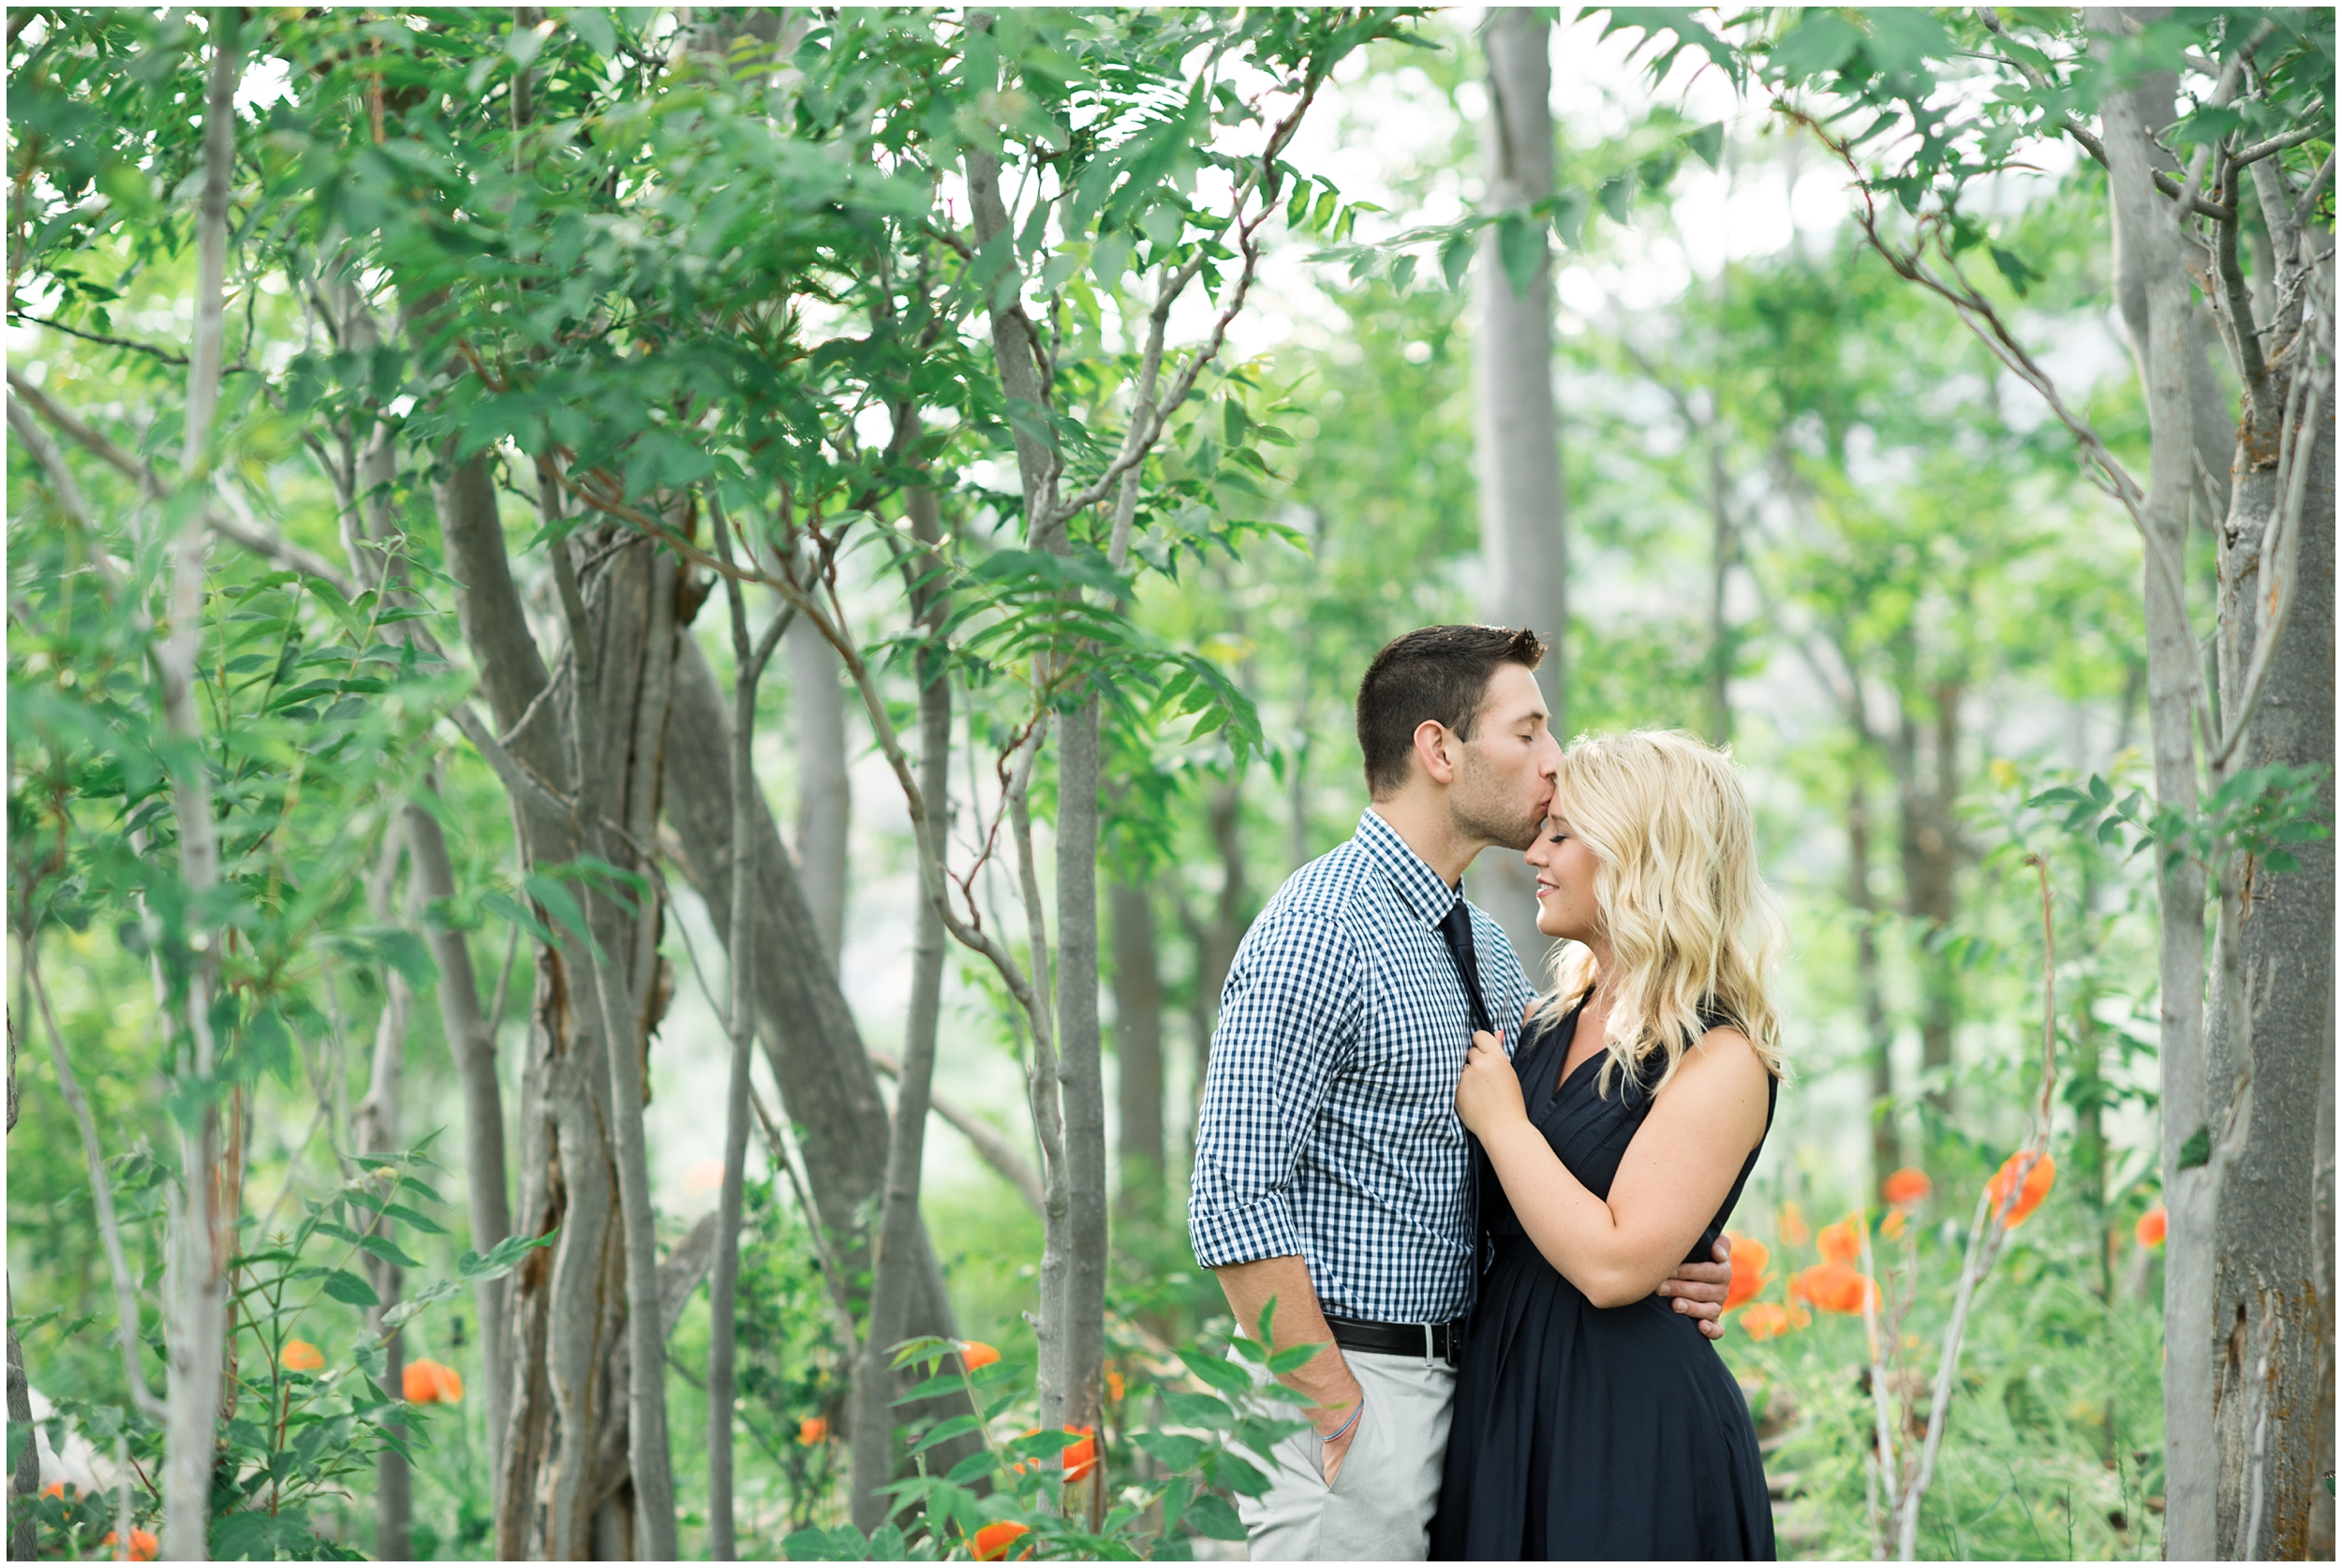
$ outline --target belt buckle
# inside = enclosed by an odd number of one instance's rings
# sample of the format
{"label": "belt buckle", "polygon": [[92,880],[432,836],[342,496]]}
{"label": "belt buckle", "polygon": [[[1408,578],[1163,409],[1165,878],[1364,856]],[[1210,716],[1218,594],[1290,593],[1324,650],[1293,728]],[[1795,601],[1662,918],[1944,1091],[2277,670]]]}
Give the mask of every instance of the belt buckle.
{"label": "belt buckle", "polygon": [[1430,1369],[1434,1354],[1434,1326],[1428,1322],[1422,1324],[1424,1335],[1424,1367],[1427,1371]]}

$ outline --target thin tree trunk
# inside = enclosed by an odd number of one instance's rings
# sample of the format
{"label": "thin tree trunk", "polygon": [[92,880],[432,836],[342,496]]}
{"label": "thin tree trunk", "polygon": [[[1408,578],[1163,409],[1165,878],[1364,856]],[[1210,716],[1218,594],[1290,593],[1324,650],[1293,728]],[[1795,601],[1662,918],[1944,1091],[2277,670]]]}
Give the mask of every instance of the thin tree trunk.
{"label": "thin tree trunk", "polygon": [[[676,1557],[675,1523],[664,1397],[664,1353],[659,1315],[658,1264],[644,1121],[647,1089],[640,997],[624,965],[634,954],[636,930],[592,880],[574,884],[600,953],[576,942],[573,962],[589,974],[605,1049],[611,1143],[623,1227],[625,1306],[630,1374],[625,1391],[634,1555],[659,1561]],[[656,702],[663,711],[664,682],[656,675],[672,644],[673,560],[661,551],[650,562],[650,612],[642,651],[632,658],[595,635],[571,555],[577,537],[555,544],[555,574],[570,631],[576,688],[573,744],[580,761],[579,811],[587,837],[607,863],[623,866],[632,856],[604,823],[632,803],[612,798],[611,781],[630,782],[630,745],[646,730],[645,705]],[[618,552],[621,558],[654,549],[645,541]],[[652,677],[639,684],[627,678],[639,671]],[[603,597],[615,598],[615,573]]]}
{"label": "thin tree trunk", "polygon": [[[727,941],[731,972],[726,1021],[731,1044],[725,1108],[725,1151],[709,1287],[710,1336],[707,1364],[708,1553],[712,1561],[736,1561],[734,1484],[735,1306],[755,1028],[754,880],[735,874],[728,910]],[[731,865],[746,867],[754,856],[756,808],[763,799],[753,765],[757,688],[776,639],[787,632],[794,612],[784,612],[759,640],[750,640],[742,584],[728,575],[723,583],[736,667],[731,742]],[[713,514],[713,531],[720,559],[734,559],[731,526],[719,510]]]}
{"label": "thin tree trunk", "polygon": [[1146,886],[1119,880],[1110,884],[1108,899],[1113,948],[1118,1059],[1118,1117],[1119,1131],[1119,1208],[1125,1222],[1150,1228],[1162,1221],[1164,1198],[1165,1161],[1162,1026],[1163,996],[1152,901]]}
{"label": "thin tree trunk", "polygon": [[1871,829],[1867,791],[1858,776],[1850,785],[1846,813],[1848,858],[1846,898],[1856,922],[1856,983],[1871,1073],[1871,1138],[1874,1192],[1902,1163],[1898,1125],[1895,1118],[1891,1053],[1892,1038],[1886,1014],[1876,932],[1877,903],[1868,882],[1872,864]]}
{"label": "thin tree trunk", "polygon": [[851,812],[844,704],[839,658],[810,620],[798,620],[787,634],[798,765],[799,797],[795,841],[801,882],[825,952],[834,966],[840,960],[847,886],[848,835]]}
{"label": "thin tree trunk", "polygon": [[[389,1156],[398,1148],[400,1087],[412,996],[405,978],[392,969],[384,974],[385,998],[377,1027],[367,1094],[357,1115],[356,1142],[361,1155]],[[385,1561],[410,1558],[411,1488],[408,1459],[396,1447],[385,1446],[377,1457],[375,1556]],[[385,1326],[386,1312],[400,1300],[402,1270],[389,1260],[369,1254],[365,1265],[378,1304],[365,1309],[368,1331],[381,1339],[385,1354],[383,1395],[393,1400],[403,1399],[403,1330]],[[378,923],[390,924],[391,895],[400,855],[396,829],[393,829],[371,898]],[[377,1215],[368,1234],[391,1240],[392,1222]],[[403,1441],[405,1426],[385,1424],[386,1434]]]}
{"label": "thin tree trunk", "polygon": [[[467,935],[428,913],[456,896],[451,860],[439,821],[430,808],[410,802],[403,814],[414,875],[424,907],[423,932],[439,971],[437,992],[443,1034],[455,1064],[463,1096],[466,1185],[472,1250],[484,1254],[511,1234],[501,1091],[497,1071],[496,1043],[484,1017]],[[499,1470],[511,1399],[511,1329],[507,1279],[479,1280],[473,1293],[480,1331],[482,1394],[492,1475]],[[436,799],[439,792],[435,770],[422,788]]]}
{"label": "thin tree trunk", "polygon": [[[1060,942],[1074,939],[1070,924],[1077,912],[1089,915],[1091,1037],[1085,1047],[1068,1039],[1056,1005],[1038,998],[1032,1007],[1034,1037],[1028,1087],[1043,1158],[1045,1241],[1039,1279],[1040,1309],[1036,1324],[1039,1418],[1045,1429],[1063,1423],[1074,1370],[1068,1359],[1067,1284],[1075,1261],[1060,1056],[1062,1050],[1095,1050],[1094,884],[1092,895],[1081,911],[1061,911]],[[1005,290],[996,296],[988,316],[1002,394],[1037,411],[1047,403],[1031,350],[1032,329],[1017,294]],[[1013,431],[1024,501],[1028,548],[1063,554],[1068,544],[1063,522],[1049,519],[1053,452],[1019,421]],[[1051,957],[1025,794],[1013,786],[1010,809],[1031,954],[1031,984],[1036,998],[1050,997]],[[971,214],[979,247],[1013,246],[996,153],[978,147],[965,155]],[[1059,858],[1094,855],[1094,826],[1087,842],[1070,838],[1060,821]],[[1035,745],[1045,741],[1045,715],[1036,719]],[[1060,817],[1067,815],[1069,786],[1060,789]],[[971,22],[988,25],[989,18],[971,14]],[[1067,756],[1060,750],[1060,777]]]}
{"label": "thin tree trunk", "polygon": [[[931,901],[921,899],[914,927],[912,986],[897,1098],[890,1132],[867,1329],[854,1378],[851,1495],[852,1522],[866,1532],[879,1528],[893,1511],[894,1500],[879,1490],[893,1478],[896,1466],[893,1399],[900,1383],[892,1366],[892,1347],[905,1338],[924,1241],[919,1201],[948,933]],[[923,653],[919,666],[920,793],[928,812],[925,827],[934,856],[942,857],[948,842],[951,703],[948,669],[939,648]],[[905,562],[916,620],[926,635],[939,637],[950,607],[940,579],[941,515],[933,491],[914,488],[905,496],[913,536],[926,548]]]}
{"label": "thin tree trunk", "polygon": [[[233,1217],[223,1212],[229,1183],[219,1178],[222,1146],[218,1102],[207,1092],[193,1117],[181,1121],[179,1185],[170,1192],[166,1294],[169,1388],[165,1435],[163,1553],[179,1561],[207,1559],[211,1487],[228,1337],[227,1263],[233,1245]],[[208,479],[224,355],[224,296],[230,200],[235,156],[233,99],[243,63],[238,13],[223,7],[210,15],[212,53],[204,117],[204,176],[197,236],[198,272],[182,464],[183,482],[200,486]],[[219,853],[194,690],[201,644],[207,530],[200,504],[188,507],[174,567],[170,633],[156,651],[166,728],[183,754],[172,772],[183,880],[191,902],[200,901],[219,879]],[[206,933],[189,974],[176,1072],[182,1083],[209,1086],[217,1065],[210,1015],[218,970],[217,945]]]}
{"label": "thin tree trunk", "polygon": [[[24,1434],[11,1468],[8,1547],[10,1561],[32,1561],[37,1550],[37,1534],[31,1508],[41,1488],[37,1444],[32,1438],[28,1383],[19,1338],[12,1325],[14,1322],[12,1282],[7,1293],[7,1310],[10,1326],[7,1338],[6,1404],[10,1431]],[[20,987],[20,1004],[9,1021],[6,1125],[11,1138],[20,1112],[17,1070],[17,1021],[30,1013]]]}
{"label": "thin tree trunk", "polygon": [[[2204,1040],[2204,876],[2194,860],[2179,856],[2158,869],[2163,1174],[2169,1222],[2165,1269],[2166,1555],[2174,1561],[2213,1558],[2217,1545],[2214,1254],[2220,1161],[2183,1162],[2183,1150],[2198,1129],[2210,1129]],[[2149,703],[2157,805],[2193,818],[2198,801],[2192,696],[2199,677],[2196,650],[2180,583],[2195,466],[2188,355],[2194,346],[2188,321],[2189,282],[2181,263],[2179,218],[2152,185],[2151,139],[2132,95],[2116,91],[2105,105],[2103,136],[2122,244],[2136,260],[2146,300],[2145,333],[2133,345],[2139,349],[2153,440],[2142,521],[2146,539],[2144,590],[2149,663]],[[2093,10],[2088,24],[2101,33],[2122,31],[2121,18]]]}
{"label": "thin tree trunk", "polygon": [[[1959,976],[1938,943],[1959,916],[1956,875],[1960,862],[1960,838],[1952,807],[1959,792],[1960,706],[1964,692],[1957,682],[1942,681],[1928,694],[1934,709],[1932,732],[1924,731],[1909,711],[1910,697],[1903,695],[1904,711],[1890,747],[1898,782],[1898,846],[1904,882],[1905,910],[1919,925],[1922,942],[1914,955],[1920,984],[1921,1072],[1934,1080],[1927,1093],[1938,1128],[1953,1115],[1955,1100],[1952,1085],[1954,1035],[1959,1014]],[[1931,1128],[1931,1146],[1938,1134]]]}
{"label": "thin tree trunk", "polygon": [[[1093,690],[1064,721],[1060,748],[1057,876],[1060,940],[1056,979],[1061,1048],[1060,1068],[1068,1171],[1070,1247],[1064,1309],[1066,1402],[1064,1424],[1077,1429],[1099,1426],[1103,1397],[1104,1292],[1109,1243],[1108,1186],[1099,996],[1097,858],[1099,827],[1099,698]],[[1093,1515],[1104,1494],[1093,1473],[1088,1491]]]}
{"label": "thin tree trunk", "polygon": [[[617,1241],[604,1033],[580,984],[594,984],[578,945],[571,940],[539,947],[530,1043],[522,1076],[519,1228],[536,1236],[559,1231],[556,1244],[530,1257],[510,1279],[509,1411],[496,1488],[496,1549],[500,1558],[578,1559],[592,1552],[594,1515],[604,1495],[596,1457],[603,1433],[624,1426],[608,1387],[609,1362],[623,1322],[624,1257]],[[564,795],[572,789],[575,688],[547,696],[549,678],[511,572],[496,495],[482,460],[452,465],[436,496],[458,616],[502,743],[515,760]],[[573,821],[543,810],[524,795],[512,802],[524,866],[533,868],[571,863],[582,850]],[[637,641],[602,596],[604,653]],[[597,935],[624,954],[632,945],[607,925]],[[640,551],[620,553],[611,570],[631,571]]]}
{"label": "thin tree trunk", "polygon": [[[32,1507],[41,1489],[39,1458],[33,1432],[28,1383],[18,1336],[11,1327],[7,1334],[6,1383],[7,1416],[11,1432],[21,1433],[22,1447],[14,1458],[10,1482],[8,1560],[30,1562],[37,1554],[37,1531]],[[8,1318],[14,1323],[12,1283],[7,1296]],[[10,1132],[13,1128],[14,1098],[11,1094]]]}
{"label": "thin tree trunk", "polygon": [[[768,1063],[802,1147],[817,1222],[842,1272],[852,1278],[868,1266],[869,1253],[859,1215],[882,1188],[890,1143],[889,1117],[835,969],[823,954],[796,873],[769,809],[759,796],[753,806],[757,1016]],[[711,909],[730,909],[734,880],[730,853],[729,722],[714,673],[695,643],[687,637],[678,649],[668,744],[669,774],[678,784],[662,802],[674,851],[686,877]],[[956,1336],[954,1315],[936,1260],[921,1226],[905,1335]],[[973,1436],[940,1444],[932,1463],[944,1470],[981,1444]],[[965,1398],[939,1400],[906,1413],[964,1413]]]}
{"label": "thin tree trunk", "polygon": [[1716,747],[1729,746],[1734,735],[1734,719],[1730,701],[1730,680],[1738,639],[1727,616],[1730,573],[1737,557],[1737,531],[1730,512],[1728,481],[1723,453],[1721,430],[1712,426],[1708,433],[1709,496],[1712,517],[1710,647],[1708,664],[1710,738]]}
{"label": "thin tree trunk", "polygon": [[[2251,985],[2252,1018],[2239,1018],[2237,988],[2224,980],[2207,1027],[2207,1083],[2221,1087],[2249,1070],[2253,1104],[2248,1141],[2220,1188],[2216,1210],[2213,1324],[2219,1337],[2220,1554],[2253,1561],[2306,1557],[2324,1482],[2316,1457],[2331,1450],[2331,1383],[2323,1370],[2334,1316],[2330,1260],[2320,1243],[2319,1182],[2304,1176],[2332,1163],[2331,1145],[2318,1142],[2322,1085],[2333,1059],[2335,852],[2331,837],[2290,846],[2300,869],[2277,874],[2254,862],[2238,868],[2239,891],[2221,919],[2234,921],[2241,976]],[[2276,559],[2273,535],[2286,504],[2277,460],[2283,430],[2259,422],[2248,398],[2236,449],[2230,510],[2218,536],[2222,715],[2241,715],[2266,604],[2289,574],[2294,594],[2261,695],[2229,771],[2276,764],[2326,768],[2314,816],[2334,822],[2334,445],[2332,438],[2331,320],[2298,304],[2312,284],[2289,209],[2297,199],[2271,159],[2259,192],[2280,258],[2276,295],[2297,303],[2258,325],[2270,354],[2266,401],[2279,408],[2325,374],[2326,394],[2306,399],[2316,417],[2293,459],[2308,466],[2293,562]],[[2257,1466],[2249,1411],[2266,1410],[2290,1441],[2270,1440]],[[2250,1347],[2269,1345],[2265,1381]]]}
{"label": "thin tree trunk", "polygon": [[[1487,229],[1478,262],[1480,321],[1475,358],[1484,614],[1494,624],[1534,629],[1551,650],[1538,675],[1555,733],[1566,735],[1566,547],[1553,358],[1553,285],[1546,224],[1532,214],[1538,259],[1523,288],[1518,289],[1502,263],[1499,225]],[[1491,8],[1483,26],[1490,104],[1486,132],[1488,208],[1515,213],[1553,196],[1555,187],[1549,18],[1543,10]],[[1517,856],[1500,851],[1483,857],[1473,877],[1475,898],[1499,919],[1521,961],[1534,968],[1550,943],[1535,931],[1534,877]]]}

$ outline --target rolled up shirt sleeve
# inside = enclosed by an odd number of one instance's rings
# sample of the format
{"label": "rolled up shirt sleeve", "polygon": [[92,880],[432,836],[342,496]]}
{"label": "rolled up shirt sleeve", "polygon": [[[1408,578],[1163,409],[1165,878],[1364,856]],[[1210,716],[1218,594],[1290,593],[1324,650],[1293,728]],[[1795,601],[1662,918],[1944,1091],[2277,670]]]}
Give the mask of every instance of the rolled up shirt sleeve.
{"label": "rolled up shirt sleeve", "polygon": [[1203,1088],[1189,1209],[1190,1236],[1199,1265],[1209,1267],[1308,1252],[1288,1206],[1288,1189],[1330,1084],[1357,1042],[1365,1000],[1362,955],[1341,925],[1305,911],[1272,910],[1254,925],[1238,949],[1223,994]]}

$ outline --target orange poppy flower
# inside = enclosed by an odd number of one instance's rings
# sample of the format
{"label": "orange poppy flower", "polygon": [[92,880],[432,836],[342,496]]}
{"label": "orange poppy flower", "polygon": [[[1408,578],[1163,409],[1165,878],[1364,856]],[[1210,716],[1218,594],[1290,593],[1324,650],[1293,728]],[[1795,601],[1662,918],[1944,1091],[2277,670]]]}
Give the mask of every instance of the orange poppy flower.
{"label": "orange poppy flower", "polygon": [[1892,1172],[1881,1184],[1881,1195],[1890,1206],[1911,1206],[1926,1199],[1932,1192],[1932,1181],[1925,1172],[1914,1167],[1905,1167]]}
{"label": "orange poppy flower", "polygon": [[407,1401],[412,1404],[458,1403],[463,1399],[464,1388],[460,1376],[453,1368],[430,1358],[422,1358],[405,1365],[402,1379],[402,1392]]}
{"label": "orange poppy flower", "polygon": [[1756,1296],[1770,1281],[1764,1270],[1769,1259],[1769,1249],[1760,1241],[1727,1231],[1731,1244],[1730,1256],[1731,1275],[1722,1310],[1730,1311]]}
{"label": "orange poppy flower", "polygon": [[[156,1560],[159,1545],[158,1539],[153,1532],[135,1527],[131,1530],[129,1561],[153,1561]],[[116,1531],[108,1531],[100,1545],[110,1549],[114,1547],[118,1539]]]}
{"label": "orange poppy flower", "polygon": [[1987,1192],[1993,1211],[1997,1214],[2023,1175],[2023,1184],[2006,1216],[2005,1227],[2013,1230],[2034,1212],[2047,1196],[2055,1179],[2055,1161],[2049,1154],[2022,1150],[2008,1157],[1988,1185]]}
{"label": "orange poppy flower", "polygon": [[2167,1233],[2167,1212],[2164,1206],[2158,1205],[2146,1211],[2137,1222],[2134,1233],[2137,1243],[2142,1248],[2156,1248],[2164,1245]]}
{"label": "orange poppy flower", "polygon": [[1824,1262],[1852,1265],[1859,1261],[1862,1250],[1862,1221],[1860,1216],[1851,1216],[1824,1227],[1817,1238],[1819,1250]]}
{"label": "orange poppy flower", "polygon": [[1858,1314],[1864,1310],[1866,1300],[1875,1309],[1879,1299],[1875,1282],[1843,1262],[1828,1262],[1799,1272],[1790,1281],[1790,1294],[1828,1312]]}
{"label": "orange poppy flower", "polygon": [[294,1339],[287,1341],[282,1350],[279,1359],[280,1366],[286,1370],[309,1372],[322,1369],[324,1359],[319,1348],[304,1340]]}
{"label": "orange poppy flower", "polygon": [[66,1484],[62,1480],[51,1483],[43,1488],[40,1495],[46,1497],[55,1497],[61,1499],[66,1495]]}
{"label": "orange poppy flower", "polygon": [[1905,1211],[1900,1207],[1890,1208],[1883,1220],[1880,1228],[1882,1235],[1890,1240],[1899,1238],[1904,1231],[1906,1218]]}
{"label": "orange poppy flower", "polygon": [[1784,1204],[1779,1216],[1778,1232],[1781,1240],[1788,1246],[1803,1246],[1811,1239],[1811,1234],[1799,1206],[1793,1202]]}
{"label": "orange poppy flower", "polygon": [[803,1418],[798,1427],[797,1442],[805,1446],[816,1446],[826,1441],[828,1436],[828,1424],[824,1416],[815,1415]]}
{"label": "orange poppy flower", "polygon": [[1742,1329],[1752,1340],[1761,1342],[1786,1334],[1795,1327],[1788,1309],[1777,1302],[1760,1302],[1745,1308],[1739,1320]]}
{"label": "orange poppy flower", "polygon": [[1020,1523],[1003,1520],[982,1527],[974,1535],[971,1545],[974,1560],[985,1561],[999,1561],[1004,1559],[1009,1548],[1018,1538],[1030,1532],[1030,1527]]}
{"label": "orange poppy flower", "polygon": [[1104,1376],[1108,1398],[1113,1402],[1119,1403],[1126,1398],[1126,1383],[1121,1372],[1109,1367],[1105,1369]]}
{"label": "orange poppy flower", "polygon": [[960,1349],[965,1368],[970,1372],[1001,1360],[1001,1353],[995,1348],[982,1341],[960,1341]]}
{"label": "orange poppy flower", "polygon": [[1088,1427],[1077,1428],[1069,1427],[1064,1429],[1075,1437],[1075,1441],[1066,1445],[1062,1452],[1063,1480],[1067,1485],[1086,1480],[1097,1468],[1098,1457],[1095,1428]]}

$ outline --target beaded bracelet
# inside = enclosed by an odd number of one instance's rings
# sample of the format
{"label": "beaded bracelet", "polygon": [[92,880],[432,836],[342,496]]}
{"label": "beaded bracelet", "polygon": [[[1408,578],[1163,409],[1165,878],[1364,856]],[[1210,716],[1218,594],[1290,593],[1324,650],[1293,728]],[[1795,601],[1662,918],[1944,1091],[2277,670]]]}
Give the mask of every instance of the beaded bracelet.
{"label": "beaded bracelet", "polygon": [[1321,1444],[1328,1444],[1341,1439],[1356,1423],[1363,1412],[1362,1400],[1351,1416],[1333,1433],[1321,1438]]}

